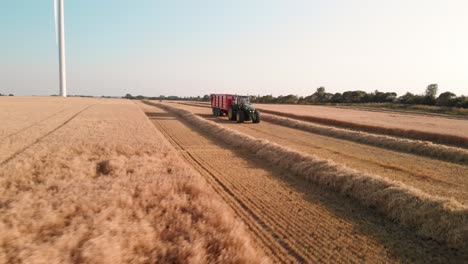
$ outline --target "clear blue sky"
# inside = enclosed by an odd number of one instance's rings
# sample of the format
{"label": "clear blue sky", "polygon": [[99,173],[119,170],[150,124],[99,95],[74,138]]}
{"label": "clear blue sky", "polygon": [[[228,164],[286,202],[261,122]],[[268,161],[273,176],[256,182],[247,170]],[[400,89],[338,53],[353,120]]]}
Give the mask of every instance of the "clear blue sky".
{"label": "clear blue sky", "polygon": [[[423,93],[429,83],[439,83],[439,93],[448,90],[458,94],[468,94],[468,1],[456,0],[396,0],[392,1],[334,0],[322,1],[300,0],[192,0],[157,1],[153,0],[65,0],[65,14],[69,94],[110,95],[140,94],[147,95],[201,95],[214,92],[246,94],[290,94],[307,95],[313,93],[318,86],[325,86],[328,92],[341,92],[346,90],[387,91]],[[17,95],[48,95],[58,93],[58,60],[54,29],[53,0],[21,0],[5,1],[0,4],[0,93],[13,93]]]}

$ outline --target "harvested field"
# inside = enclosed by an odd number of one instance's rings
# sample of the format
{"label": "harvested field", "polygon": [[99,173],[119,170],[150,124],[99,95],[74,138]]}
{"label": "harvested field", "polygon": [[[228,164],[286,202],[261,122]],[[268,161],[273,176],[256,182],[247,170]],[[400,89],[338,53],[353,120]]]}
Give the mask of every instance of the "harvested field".
{"label": "harvested field", "polygon": [[[318,134],[352,141],[360,143],[389,149],[399,151],[425,156],[468,165],[468,150],[463,148],[458,148],[439,144],[435,144],[428,141],[414,140],[397,137],[388,136],[347,129],[343,129],[330,126],[326,126],[284,117],[262,113],[262,120],[288,127],[295,128]],[[197,107],[210,108],[210,106],[205,104],[185,103],[179,103],[178,104]],[[207,114],[207,112],[202,112],[202,114]]]}
{"label": "harvested field", "polygon": [[323,159],[312,154],[311,155],[282,146],[263,139],[256,139],[248,135],[225,128],[213,122],[205,120],[189,111],[161,104],[160,106],[176,113],[195,126],[229,144],[251,151],[259,158],[264,159],[273,164],[288,169],[295,175],[319,185],[333,190],[355,199],[364,205],[374,208],[402,224],[415,228],[420,234],[449,244],[455,247],[468,248],[468,233],[466,229],[468,225],[468,207],[450,199],[430,195],[399,182],[389,180],[378,175],[352,170],[344,166]]}
{"label": "harvested field", "polygon": [[437,143],[448,144],[460,147],[468,148],[468,120],[464,119],[403,113],[380,112],[338,108],[334,107],[301,105],[283,105],[257,104],[258,108],[266,113],[279,114],[289,117],[308,121],[371,132],[398,136],[423,140],[429,140]]}
{"label": "harvested field", "polygon": [[284,118],[279,116],[263,114],[263,120],[268,121],[275,124],[279,124],[287,127],[296,128],[318,134],[353,141],[364,144],[415,154],[468,165],[468,149],[452,147],[439,144],[435,144],[429,141],[413,140],[402,138],[383,135],[374,134],[358,131],[324,126],[288,118]]}
{"label": "harvested field", "polygon": [[[0,144],[0,234],[0,263],[146,263],[150,262],[173,263],[188,263],[219,262],[246,263],[268,261],[259,247],[255,244],[241,222],[234,218],[234,213],[207,183],[203,177],[183,161],[174,149],[134,103],[126,100],[69,98],[20,98],[21,103],[16,104],[7,98],[0,105],[0,113],[10,111],[6,120],[1,123],[8,129],[2,130],[2,140],[8,140],[8,144]],[[42,114],[27,112],[45,108]],[[18,112],[18,122],[11,116]],[[59,106],[52,106],[60,100]]]}
{"label": "harvested field", "polygon": [[204,118],[216,122],[224,127],[229,128],[260,139],[265,139],[283,146],[331,160],[339,164],[361,171],[379,175],[389,179],[398,181],[415,188],[422,190],[428,194],[455,199],[464,204],[468,204],[468,170],[468,166],[408,154],[384,149],[311,133],[266,122],[258,124],[245,123],[241,125],[228,121],[224,118],[212,117],[210,109],[201,107],[177,104],[170,104],[194,112]]}
{"label": "harvested field", "polygon": [[315,185],[311,185],[294,176],[294,172],[279,163],[273,166],[265,159],[260,159],[256,155],[237,144],[221,142],[216,133],[208,133],[207,127],[199,131],[189,118],[187,123],[177,115],[154,107],[142,106],[155,124],[194,167],[204,175],[249,227],[250,231],[254,233],[258,243],[263,244],[266,252],[277,262],[289,259],[297,261],[322,262],[442,262],[446,261],[453,262],[460,261],[466,256],[462,250],[449,249],[442,244],[417,236],[412,229],[407,229],[395,224],[387,218],[370,210],[335,192],[325,190]]}

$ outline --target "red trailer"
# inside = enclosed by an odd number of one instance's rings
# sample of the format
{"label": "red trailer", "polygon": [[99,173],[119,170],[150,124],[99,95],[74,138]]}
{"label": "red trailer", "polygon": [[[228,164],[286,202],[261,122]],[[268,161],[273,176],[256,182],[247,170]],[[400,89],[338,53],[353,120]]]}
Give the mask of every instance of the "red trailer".
{"label": "red trailer", "polygon": [[254,108],[250,103],[249,96],[243,96],[228,94],[211,94],[211,104],[212,112],[214,116],[222,116],[226,114],[229,120],[237,121],[238,123],[242,123],[245,121],[251,121],[254,123],[260,123],[260,115],[259,111]]}
{"label": "red trailer", "polygon": [[235,104],[236,95],[228,94],[211,94],[211,106],[213,110],[213,115],[218,116],[222,116],[225,114],[227,115],[230,107],[234,102]]}

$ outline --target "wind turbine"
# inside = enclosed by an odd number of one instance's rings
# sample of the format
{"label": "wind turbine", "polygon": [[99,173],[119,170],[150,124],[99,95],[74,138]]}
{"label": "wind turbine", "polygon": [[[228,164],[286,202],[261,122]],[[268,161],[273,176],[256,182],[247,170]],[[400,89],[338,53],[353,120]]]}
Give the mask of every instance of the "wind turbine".
{"label": "wind turbine", "polygon": [[67,98],[67,93],[66,70],[66,64],[65,41],[64,17],[64,0],[53,0],[54,2],[55,29],[56,37],[56,41],[58,45],[59,51],[59,64],[60,86],[60,95]]}

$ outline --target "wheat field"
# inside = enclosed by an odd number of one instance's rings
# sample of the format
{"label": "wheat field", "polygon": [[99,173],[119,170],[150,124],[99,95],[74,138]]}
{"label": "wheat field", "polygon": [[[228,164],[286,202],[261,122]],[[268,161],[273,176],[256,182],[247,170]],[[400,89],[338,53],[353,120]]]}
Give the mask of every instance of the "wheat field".
{"label": "wheat field", "polygon": [[468,214],[466,185],[466,149],[407,138],[397,138],[370,132],[358,131],[268,114],[261,124],[238,124],[212,115],[206,104],[145,102],[114,99],[43,97],[0,97],[0,192],[0,263],[318,263],[323,262],[350,263],[461,263],[468,257]]}
{"label": "wheat field", "polygon": [[2,117],[0,155],[0,263],[146,263],[150,262],[171,263],[258,263],[269,261],[252,241],[243,224],[235,218],[231,210],[199,174],[182,160],[174,149],[134,103],[124,100],[68,98],[2,98],[0,102]]}

